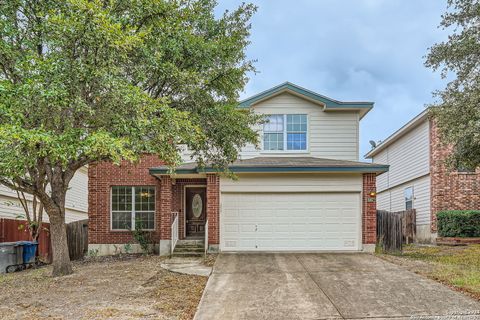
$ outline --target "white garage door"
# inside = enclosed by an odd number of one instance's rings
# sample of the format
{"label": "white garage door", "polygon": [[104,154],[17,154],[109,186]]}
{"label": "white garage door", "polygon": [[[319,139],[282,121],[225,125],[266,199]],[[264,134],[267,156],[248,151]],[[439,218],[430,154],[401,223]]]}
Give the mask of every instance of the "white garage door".
{"label": "white garage door", "polygon": [[347,251],[360,250],[361,239],[360,235],[361,223],[360,193],[221,193],[221,213],[220,246],[222,251],[293,251],[324,250]]}

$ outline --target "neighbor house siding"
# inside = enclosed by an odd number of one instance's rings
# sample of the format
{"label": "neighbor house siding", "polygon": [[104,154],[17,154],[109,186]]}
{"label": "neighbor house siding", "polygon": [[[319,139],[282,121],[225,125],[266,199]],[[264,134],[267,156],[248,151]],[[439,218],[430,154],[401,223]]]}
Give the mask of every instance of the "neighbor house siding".
{"label": "neighbor house siding", "polygon": [[221,192],[362,192],[362,174],[268,174],[238,174],[238,181],[227,178],[221,178],[220,189]]}
{"label": "neighbor house siding", "polygon": [[[66,215],[65,219],[67,223],[69,222],[81,220],[88,218],[88,173],[86,168],[80,168],[70,182],[70,188],[67,192],[66,203]],[[19,216],[25,216],[24,210],[19,201],[16,192],[0,184],[0,218],[6,218],[15,219]],[[45,213],[43,220],[47,223],[49,221],[48,217]],[[26,195],[31,207],[31,196]]]}
{"label": "neighbor house siding", "polygon": [[429,123],[427,119],[403,136],[380,152],[372,158],[373,162],[381,164],[386,164],[390,165],[389,171],[378,176],[377,179],[377,188],[379,193],[385,190],[407,182],[430,173],[429,140]]}
{"label": "neighbor house siding", "polygon": [[379,210],[394,211],[401,211],[405,210],[405,205],[404,192],[406,188],[413,187],[414,198],[413,207],[416,211],[417,218],[416,221],[417,225],[430,225],[430,179],[429,175],[426,175],[385,191],[378,193],[377,198],[377,207]]}

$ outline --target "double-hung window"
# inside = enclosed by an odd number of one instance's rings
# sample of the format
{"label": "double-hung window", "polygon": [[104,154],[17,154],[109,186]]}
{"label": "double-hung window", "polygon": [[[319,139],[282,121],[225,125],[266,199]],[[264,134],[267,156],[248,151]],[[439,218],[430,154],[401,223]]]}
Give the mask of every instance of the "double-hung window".
{"label": "double-hung window", "polygon": [[136,229],[151,230],[155,230],[155,187],[147,186],[113,186],[111,194],[111,226],[112,230],[132,230]]}
{"label": "double-hung window", "polygon": [[278,114],[276,115],[269,115],[265,124],[264,123],[263,138],[263,146],[265,151],[303,151],[307,150],[307,115],[303,114]]}

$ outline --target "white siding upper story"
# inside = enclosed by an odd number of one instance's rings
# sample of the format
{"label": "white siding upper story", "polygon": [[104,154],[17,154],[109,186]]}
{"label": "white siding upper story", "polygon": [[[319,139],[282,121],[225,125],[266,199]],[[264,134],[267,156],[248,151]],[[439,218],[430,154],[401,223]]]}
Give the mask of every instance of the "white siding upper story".
{"label": "white siding upper story", "polygon": [[[262,156],[288,156],[315,157],[331,159],[358,161],[359,157],[359,126],[360,116],[358,111],[352,110],[347,110],[339,112],[325,112],[322,107],[318,104],[288,92],[284,92],[257,103],[252,106],[255,112],[259,114],[269,115],[284,114],[300,114],[307,115],[307,150],[303,151],[263,151],[263,126],[259,126],[254,128],[259,134],[259,146],[248,145],[243,148],[240,153],[240,158],[245,159]],[[191,162],[190,153],[185,151],[182,157],[183,161],[187,162]]]}
{"label": "white siding upper story", "polygon": [[[88,219],[88,169],[85,167],[78,170],[70,183],[70,188],[67,192],[66,203],[66,223],[79,220]],[[19,216],[25,216],[24,210],[19,201],[16,192],[0,184],[0,218],[21,219]],[[48,222],[48,217],[45,213],[43,217],[44,222]]]}
{"label": "white siding upper story", "polygon": [[372,158],[373,162],[380,164],[385,164],[390,165],[389,170],[377,177],[377,192],[381,192],[385,190],[399,185],[412,180],[429,174],[429,124],[428,120],[423,120],[419,125],[412,129],[393,143],[387,146]]}
{"label": "white siding upper story", "polygon": [[389,171],[377,176],[377,209],[391,211],[402,211],[406,209],[405,189],[409,188],[413,188],[413,207],[416,211],[417,218],[416,222],[418,226],[426,225],[430,224],[430,160],[429,121],[424,111],[410,122],[393,134],[369,154],[366,155],[376,163],[389,165]]}

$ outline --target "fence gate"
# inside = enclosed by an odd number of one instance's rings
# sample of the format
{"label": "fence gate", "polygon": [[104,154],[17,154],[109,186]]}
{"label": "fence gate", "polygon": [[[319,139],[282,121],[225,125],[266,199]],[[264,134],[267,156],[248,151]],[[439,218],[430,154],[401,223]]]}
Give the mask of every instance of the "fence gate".
{"label": "fence gate", "polygon": [[77,260],[83,258],[87,252],[88,248],[88,220],[81,220],[66,224],[67,238],[70,260]]}

